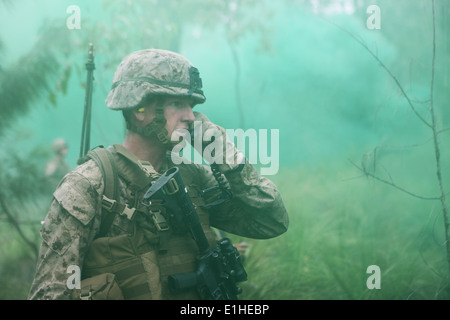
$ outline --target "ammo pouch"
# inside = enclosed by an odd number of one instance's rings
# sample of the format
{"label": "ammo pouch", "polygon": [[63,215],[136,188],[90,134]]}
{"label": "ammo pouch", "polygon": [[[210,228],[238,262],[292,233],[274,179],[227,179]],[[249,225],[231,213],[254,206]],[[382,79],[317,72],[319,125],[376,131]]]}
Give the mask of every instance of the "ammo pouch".
{"label": "ammo pouch", "polygon": [[81,298],[81,300],[123,300],[124,297],[120,288],[119,287],[114,274],[108,273],[104,273],[82,280],[81,283],[81,289],[79,297],[75,298]]}
{"label": "ammo pouch", "polygon": [[137,229],[135,235],[129,235],[125,234],[113,237],[104,237],[95,239],[89,249],[86,255],[82,273],[81,290],[81,298],[102,299],[131,299],[135,300],[148,299],[159,299],[161,295],[161,289],[159,271],[156,254],[154,247],[146,241],[144,235]]}

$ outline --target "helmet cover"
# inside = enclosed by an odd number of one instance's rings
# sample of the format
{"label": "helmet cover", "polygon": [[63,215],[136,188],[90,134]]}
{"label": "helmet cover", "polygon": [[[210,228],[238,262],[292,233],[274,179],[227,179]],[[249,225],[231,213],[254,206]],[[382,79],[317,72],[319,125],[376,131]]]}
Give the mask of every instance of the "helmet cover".
{"label": "helmet cover", "polygon": [[150,94],[158,95],[181,96],[191,97],[196,104],[203,103],[206,99],[202,90],[202,83],[198,69],[193,66],[187,59],[179,54],[170,51],[158,49],[147,49],[134,52],[124,58],[117,68],[113,78],[111,89],[105,101],[108,108],[115,110],[125,110],[137,107],[144,97]]}

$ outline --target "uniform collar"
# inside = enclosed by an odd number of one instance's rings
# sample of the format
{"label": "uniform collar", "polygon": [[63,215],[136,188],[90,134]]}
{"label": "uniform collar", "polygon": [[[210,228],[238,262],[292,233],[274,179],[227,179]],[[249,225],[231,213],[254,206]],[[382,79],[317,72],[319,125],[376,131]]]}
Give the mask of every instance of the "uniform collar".
{"label": "uniform collar", "polygon": [[158,178],[161,174],[156,171],[150,162],[140,160],[137,156],[120,144],[114,144],[113,147],[117,154],[118,155],[117,160],[119,175],[127,181],[131,185],[135,185],[139,189],[148,186],[149,183]]}

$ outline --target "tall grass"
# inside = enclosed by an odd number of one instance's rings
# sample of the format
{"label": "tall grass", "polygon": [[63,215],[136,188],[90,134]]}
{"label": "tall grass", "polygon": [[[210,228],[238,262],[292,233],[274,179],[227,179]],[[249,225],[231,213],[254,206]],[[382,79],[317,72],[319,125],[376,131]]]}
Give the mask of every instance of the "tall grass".
{"label": "tall grass", "polygon": [[[246,260],[246,268],[250,279],[242,285],[244,290],[241,299],[450,299],[450,294],[445,254],[442,220],[436,203],[417,199],[377,182],[359,176],[351,165],[343,164],[341,168],[327,166],[320,169],[285,169],[272,179],[279,188],[290,216],[290,228],[284,235],[270,240],[247,240],[251,247]],[[368,289],[366,282],[371,273],[366,273],[369,265],[378,265],[381,271],[381,289]]]}
{"label": "tall grass", "polygon": [[[375,181],[363,177],[349,164],[345,163],[340,166],[336,165],[310,169],[305,168],[285,169],[272,178],[279,188],[290,216],[290,228],[284,235],[270,240],[259,240],[245,239],[251,246],[245,261],[245,266],[248,273],[248,281],[241,284],[244,290],[241,299],[388,299],[450,299],[450,294],[445,253],[442,219],[437,203],[417,199]],[[26,299],[34,272],[34,258],[22,240],[8,224],[2,223],[0,227],[0,299]],[[366,282],[369,275],[366,271],[369,265],[379,265],[381,272],[381,289],[367,289]],[[28,231],[40,242],[37,232],[41,225],[35,225]],[[36,206],[42,210],[47,207],[45,201]],[[237,241],[243,239],[230,235]]]}

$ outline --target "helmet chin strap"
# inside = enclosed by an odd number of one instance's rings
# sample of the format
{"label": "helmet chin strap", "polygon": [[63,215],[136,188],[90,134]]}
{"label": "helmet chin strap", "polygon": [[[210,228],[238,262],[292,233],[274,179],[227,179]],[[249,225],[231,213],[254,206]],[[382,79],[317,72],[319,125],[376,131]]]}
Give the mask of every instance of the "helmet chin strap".
{"label": "helmet chin strap", "polygon": [[168,132],[166,128],[165,129],[166,120],[164,116],[164,109],[162,105],[158,104],[156,108],[156,115],[154,119],[148,124],[144,127],[140,127],[136,126],[129,121],[127,121],[127,129],[131,131],[135,132],[146,137],[151,137],[149,136],[155,135],[161,143],[162,143],[166,146],[171,147],[172,145],[168,137]]}

